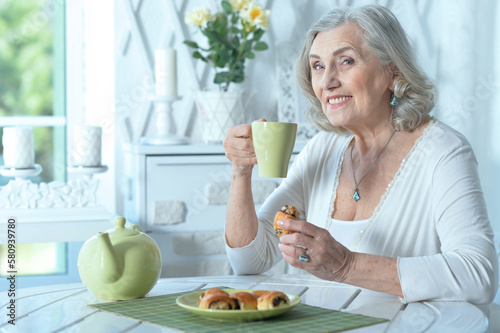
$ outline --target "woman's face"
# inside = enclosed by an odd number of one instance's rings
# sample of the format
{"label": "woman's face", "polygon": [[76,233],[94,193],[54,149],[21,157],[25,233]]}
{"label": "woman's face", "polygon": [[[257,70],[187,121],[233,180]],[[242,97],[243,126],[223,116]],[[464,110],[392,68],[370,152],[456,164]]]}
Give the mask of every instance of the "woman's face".
{"label": "woman's face", "polygon": [[309,58],[312,75],[312,86],[316,96],[320,101],[324,112],[332,125],[343,127],[349,130],[361,127],[373,127],[378,122],[388,120],[391,111],[390,102],[390,87],[392,90],[393,74],[389,71],[385,70],[374,54],[366,49],[363,44],[361,34],[356,25],[350,24],[341,26],[332,30],[318,33],[312,45]]}

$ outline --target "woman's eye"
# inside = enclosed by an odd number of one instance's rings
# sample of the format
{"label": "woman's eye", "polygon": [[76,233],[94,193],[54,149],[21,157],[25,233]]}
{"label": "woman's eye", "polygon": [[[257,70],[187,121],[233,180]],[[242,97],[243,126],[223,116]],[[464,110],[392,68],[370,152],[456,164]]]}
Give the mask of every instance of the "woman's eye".
{"label": "woman's eye", "polygon": [[319,64],[315,64],[312,66],[314,70],[319,70],[323,69],[323,66]]}
{"label": "woman's eye", "polygon": [[346,65],[350,65],[354,63],[354,60],[350,58],[345,58],[341,60],[341,64]]}

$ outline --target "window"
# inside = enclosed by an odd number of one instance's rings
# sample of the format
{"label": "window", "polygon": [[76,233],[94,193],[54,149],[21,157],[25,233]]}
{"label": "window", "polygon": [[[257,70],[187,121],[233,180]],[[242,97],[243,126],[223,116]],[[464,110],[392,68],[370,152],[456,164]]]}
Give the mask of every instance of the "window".
{"label": "window", "polygon": [[[3,128],[7,126],[28,126],[33,128],[35,162],[43,167],[42,174],[30,180],[35,183],[58,180],[66,181],[66,164],[65,65],[65,0],[1,0],[0,7],[0,135],[3,135]],[[66,245],[62,243],[41,243],[39,244],[18,244],[18,261],[22,264],[18,275],[57,274],[66,272]],[[0,245],[0,262],[4,268],[5,250],[5,245]],[[6,185],[11,179],[0,176],[0,185]],[[45,257],[43,261],[35,259],[41,255]],[[2,268],[1,274],[6,274]],[[0,152],[3,154],[3,145]],[[0,163],[3,165],[3,156]]]}
{"label": "window", "polygon": [[[23,125],[33,127],[35,158],[35,162],[43,166],[43,172],[33,182],[59,180],[65,180],[65,140],[65,99],[64,22],[64,2],[56,0],[27,0],[23,1],[5,0],[0,3],[0,32],[2,45],[0,49],[0,127],[8,126]],[[4,185],[9,180],[2,177],[1,181]]]}
{"label": "window", "polygon": [[[18,263],[18,271],[24,276],[31,275],[66,274],[66,262],[65,258],[66,248],[66,243],[37,243],[35,244],[17,244],[16,249],[16,256],[19,258]],[[7,265],[2,264],[1,266],[0,275],[8,276],[7,270]],[[1,258],[7,258],[5,246],[2,246],[0,253]]]}

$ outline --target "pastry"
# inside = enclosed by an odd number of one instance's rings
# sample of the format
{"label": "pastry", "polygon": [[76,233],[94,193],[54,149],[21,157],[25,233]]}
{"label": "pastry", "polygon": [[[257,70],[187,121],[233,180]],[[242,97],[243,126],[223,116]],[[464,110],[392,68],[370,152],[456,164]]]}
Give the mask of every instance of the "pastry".
{"label": "pastry", "polygon": [[290,305],[290,301],[287,295],[282,292],[276,291],[269,291],[257,299],[257,310],[266,310],[284,306]]}
{"label": "pastry", "polygon": [[230,297],[226,295],[220,294],[214,294],[216,295],[207,296],[200,300],[199,304],[199,308],[205,309],[220,310],[232,310],[236,309],[236,304],[234,300]]}
{"label": "pastry", "polygon": [[276,213],[274,220],[273,226],[275,230],[276,237],[280,237],[285,234],[291,234],[297,232],[284,229],[276,223],[280,220],[285,219],[292,219],[299,220],[300,218],[300,213],[296,208],[295,206],[290,205],[286,205],[281,208],[281,210]]}
{"label": "pastry", "polygon": [[219,294],[223,294],[224,295],[229,296],[229,292],[228,294],[226,291],[216,288],[211,288],[207,290],[200,295],[200,299],[206,297],[213,295]]}
{"label": "pastry", "polygon": [[260,297],[264,294],[270,291],[266,290],[255,290],[253,291],[252,292],[253,296],[258,299]]}
{"label": "pastry", "polygon": [[203,298],[208,297],[214,295],[218,295],[223,294],[221,295],[229,296],[229,292],[228,294],[226,291],[216,288],[211,288],[205,291],[206,292],[201,293],[199,298],[198,303],[199,304]]}
{"label": "pastry", "polygon": [[248,292],[237,292],[230,295],[230,297],[235,301],[236,305],[236,309],[245,310],[253,310],[257,309],[257,299],[255,296]]}

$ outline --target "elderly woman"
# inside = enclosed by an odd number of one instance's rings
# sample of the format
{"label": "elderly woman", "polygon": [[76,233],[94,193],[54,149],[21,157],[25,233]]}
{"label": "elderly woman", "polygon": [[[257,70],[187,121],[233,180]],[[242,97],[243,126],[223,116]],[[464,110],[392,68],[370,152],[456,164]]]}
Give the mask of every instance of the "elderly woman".
{"label": "elderly woman", "polygon": [[[309,31],[298,64],[298,80],[310,104],[307,116],[321,130],[305,147],[297,157],[287,177],[265,202],[257,215],[255,210],[251,190],[251,173],[256,161],[251,139],[251,126],[241,125],[230,129],[224,144],[227,157],[231,160],[233,173],[225,232],[228,257],[236,274],[251,274],[265,272],[283,258],[289,264],[322,279],[331,280],[400,296],[407,302],[424,300],[467,301],[478,304],[490,303],[494,297],[498,283],[498,263],[493,242],[493,237],[477,172],[477,163],[471,146],[461,134],[429,115],[435,103],[435,87],[416,63],[414,52],[403,29],[393,14],[384,7],[372,5],[363,7],[336,9],[319,19]],[[272,226],[275,213],[285,204],[297,206],[303,220],[281,220],[281,227],[298,232],[276,238]]]}

